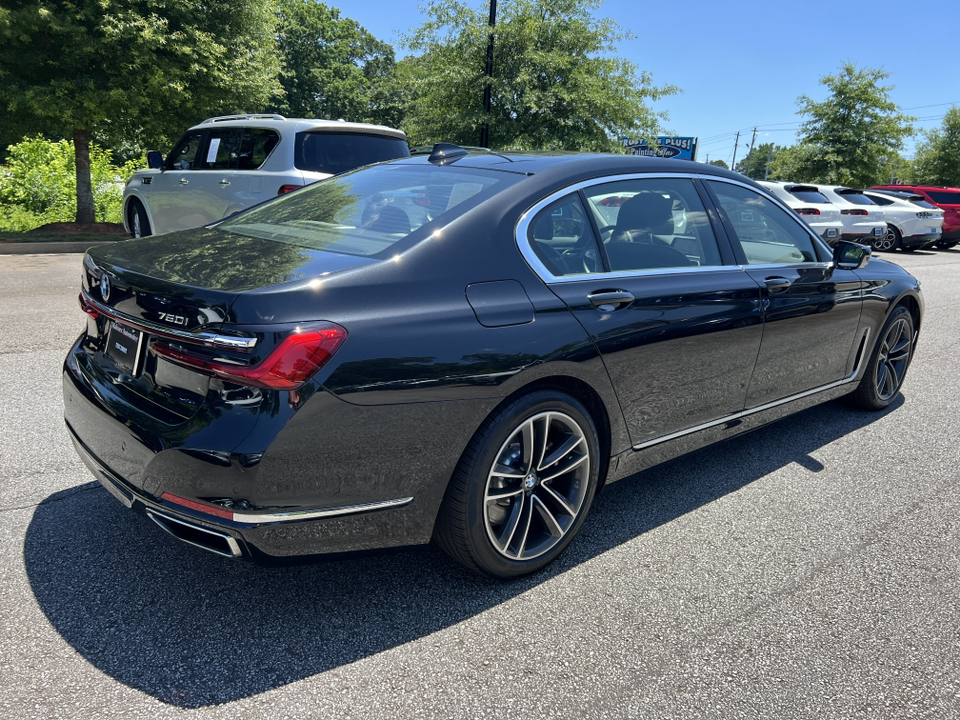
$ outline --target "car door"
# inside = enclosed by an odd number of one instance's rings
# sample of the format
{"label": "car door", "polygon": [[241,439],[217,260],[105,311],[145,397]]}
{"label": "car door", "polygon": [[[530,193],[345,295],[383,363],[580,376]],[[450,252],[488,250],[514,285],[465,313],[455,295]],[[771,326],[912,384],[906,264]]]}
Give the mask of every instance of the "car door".
{"label": "car door", "polygon": [[183,210],[190,188],[191,179],[196,171],[197,160],[205,135],[204,130],[191,130],[182,137],[165,160],[162,171],[153,177],[148,190],[142,187],[141,191],[149,206],[153,221],[153,227],[156,234],[192,227],[186,224]]}
{"label": "car door", "polygon": [[643,177],[588,184],[558,198],[545,200],[535,207],[518,229],[527,236],[529,259],[556,295],[562,299],[598,347],[621,404],[635,447],[741,411],[761,341],[761,290],[748,274],[732,262],[732,251],[718,242],[692,177]]}
{"label": "car door", "polygon": [[225,216],[232,203],[233,186],[236,180],[235,173],[238,166],[238,142],[240,129],[219,127],[208,131],[199,156],[196,171],[190,174],[190,191],[182,196],[183,204],[181,210],[183,220],[190,227],[196,227],[219,220]]}
{"label": "car door", "polygon": [[746,400],[747,409],[756,407],[844,379],[851,371],[862,304],[862,283],[855,272],[835,268],[826,251],[811,232],[788,210],[754,189],[731,180],[711,179],[704,183],[714,195],[728,233],[734,240],[734,250],[747,273],[760,287],[763,299],[763,337]]}

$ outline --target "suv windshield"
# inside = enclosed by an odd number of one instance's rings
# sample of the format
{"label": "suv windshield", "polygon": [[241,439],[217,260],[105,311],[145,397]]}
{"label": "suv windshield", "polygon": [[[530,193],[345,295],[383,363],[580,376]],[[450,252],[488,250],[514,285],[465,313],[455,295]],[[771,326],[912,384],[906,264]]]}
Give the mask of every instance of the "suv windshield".
{"label": "suv windshield", "polygon": [[387,257],[418,242],[440,228],[450,219],[522,179],[522,175],[473,169],[400,165],[377,165],[318,182],[224,221],[217,228],[227,232],[310,248],[351,255]]}
{"label": "suv windshield", "polygon": [[404,139],[384,135],[322,131],[307,131],[296,134],[294,166],[301,170],[333,174],[339,174],[366,165],[411,155],[408,146]]}

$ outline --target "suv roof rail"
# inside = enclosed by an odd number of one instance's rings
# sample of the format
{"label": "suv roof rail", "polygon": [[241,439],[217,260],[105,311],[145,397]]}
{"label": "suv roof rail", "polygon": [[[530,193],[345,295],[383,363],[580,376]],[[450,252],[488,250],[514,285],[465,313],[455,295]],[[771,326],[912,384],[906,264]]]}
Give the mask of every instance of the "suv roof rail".
{"label": "suv roof rail", "polygon": [[239,115],[218,116],[203,120],[200,124],[204,124],[227,121],[236,120],[269,119],[283,121],[287,118],[278,114],[241,114]]}

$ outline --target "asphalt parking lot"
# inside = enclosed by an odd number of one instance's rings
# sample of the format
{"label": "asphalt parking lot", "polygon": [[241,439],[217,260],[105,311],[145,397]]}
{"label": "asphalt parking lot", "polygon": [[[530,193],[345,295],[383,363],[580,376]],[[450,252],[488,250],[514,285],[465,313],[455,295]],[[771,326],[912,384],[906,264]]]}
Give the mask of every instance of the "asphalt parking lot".
{"label": "asphalt parking lot", "polygon": [[560,561],[538,575],[509,585],[473,577],[430,548],[291,568],[267,569],[240,565],[182,544],[124,508],[99,486],[77,458],[62,426],[60,363],[84,320],[76,302],[81,255],[0,255],[0,715],[7,718],[612,718],[960,718],[960,447],[957,436],[960,389],[960,250],[888,255],[921,279],[927,309],[917,352],[900,400],[884,413],[862,413],[836,401],[610,486],[598,498],[580,535]]}

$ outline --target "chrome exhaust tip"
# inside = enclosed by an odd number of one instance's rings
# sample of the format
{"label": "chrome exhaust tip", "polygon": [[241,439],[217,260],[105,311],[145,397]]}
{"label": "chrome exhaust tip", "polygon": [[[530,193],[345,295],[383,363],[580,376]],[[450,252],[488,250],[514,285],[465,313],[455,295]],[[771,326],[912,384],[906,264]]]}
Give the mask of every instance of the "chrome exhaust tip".
{"label": "chrome exhaust tip", "polygon": [[236,539],[227,534],[196,525],[158,512],[147,508],[146,513],[157,525],[176,538],[186,543],[221,556],[239,560],[243,556]]}

